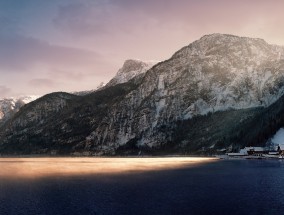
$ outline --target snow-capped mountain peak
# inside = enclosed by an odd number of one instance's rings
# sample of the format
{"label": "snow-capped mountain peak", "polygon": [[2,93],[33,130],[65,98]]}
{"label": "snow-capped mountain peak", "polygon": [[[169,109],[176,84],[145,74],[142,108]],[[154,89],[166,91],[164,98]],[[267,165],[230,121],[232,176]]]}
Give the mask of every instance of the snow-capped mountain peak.
{"label": "snow-capped mountain peak", "polygon": [[125,61],[121,69],[119,69],[119,70],[115,76],[107,85],[108,86],[112,86],[117,84],[124,83],[137,76],[139,76],[143,74],[148,70],[154,65],[158,62],[156,61],[154,61],[144,62],[140,60],[129,59]]}
{"label": "snow-capped mountain peak", "polygon": [[[283,78],[284,60],[283,62],[284,51],[283,47],[269,44],[262,39],[242,37],[224,34],[212,34],[207,35],[176,52],[171,59],[171,64],[185,73],[186,72],[192,76],[187,82],[187,86],[190,83],[196,83],[196,90],[202,92],[209,92],[205,94],[201,93],[197,98],[185,111],[185,118],[189,117],[196,114],[203,114],[220,110],[225,110],[230,108],[239,109],[260,106],[269,106],[279,98],[284,93]],[[185,79],[178,79],[184,82],[179,84],[186,86]],[[175,74],[170,76],[177,77]]]}

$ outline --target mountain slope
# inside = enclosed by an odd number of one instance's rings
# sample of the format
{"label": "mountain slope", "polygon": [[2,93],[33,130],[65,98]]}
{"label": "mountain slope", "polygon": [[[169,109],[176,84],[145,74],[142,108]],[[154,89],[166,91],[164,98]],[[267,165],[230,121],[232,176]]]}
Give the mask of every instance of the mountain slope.
{"label": "mountain slope", "polygon": [[[58,112],[51,112],[41,115],[42,125],[36,119],[29,122],[31,127],[27,128],[27,124],[17,123],[24,121],[28,116],[24,110],[20,110],[3,129],[0,139],[2,153],[49,153],[54,150],[58,153],[117,154],[138,153],[141,149],[148,153],[201,153],[213,151],[222,148],[236,148],[248,144],[264,144],[266,140],[282,122],[282,97],[284,89],[284,51],[283,47],[267,44],[264,40],[218,34],[207,35],[176,52],[171,58],[154,66],[145,73],[132,77],[122,84],[112,81],[100,90],[85,96],[77,97],[70,97]],[[39,106],[32,106],[38,114],[43,107]],[[272,121],[279,117],[280,121],[271,125]],[[25,106],[29,111],[32,107]]]}
{"label": "mountain slope", "polygon": [[82,147],[85,148],[86,135],[92,131],[91,123],[98,123],[112,105],[114,103],[121,99],[121,97],[135,86],[129,85],[119,85],[105,89],[104,91],[99,91],[83,96],[78,96],[71,94],[59,92],[46,95],[20,109],[21,110],[0,129],[0,152],[7,154],[37,154],[41,153],[68,154],[72,152],[80,151]]}
{"label": "mountain slope", "polygon": [[[138,137],[137,144],[142,146],[157,147],[166,142],[171,141],[171,135],[160,132],[161,127],[166,127],[170,132],[173,128],[175,121],[185,120],[197,115],[201,115],[219,110],[240,109],[263,106],[267,107],[279,98],[283,93],[283,62],[280,57],[284,48],[270,45],[259,39],[244,38],[228,35],[215,34],[206,36],[175,53],[171,59],[156,65],[147,72],[142,82],[137,89],[128,94],[124,100],[117,104],[118,108],[114,109],[104,120],[110,123],[100,125],[92,134],[94,141],[102,144],[111,143],[115,147],[122,145],[133,139]],[[116,130],[107,134],[103,131],[111,131]],[[102,139],[102,135],[108,137]]]}

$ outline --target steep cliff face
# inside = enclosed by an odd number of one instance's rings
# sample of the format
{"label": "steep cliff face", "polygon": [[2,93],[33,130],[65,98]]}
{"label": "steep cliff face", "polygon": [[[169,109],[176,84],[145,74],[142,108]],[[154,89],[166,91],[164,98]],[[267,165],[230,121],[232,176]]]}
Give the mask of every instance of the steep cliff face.
{"label": "steep cliff face", "polygon": [[[9,122],[9,126],[4,127],[0,139],[0,151],[4,152],[16,150],[21,153],[24,149],[29,148],[26,152],[43,153],[55,150],[59,153],[114,154],[140,150],[153,151],[165,150],[169,147],[174,150],[192,153],[204,150],[207,151],[253,143],[260,133],[265,130],[265,134],[258,140],[261,144],[283,121],[277,121],[273,125],[268,121],[281,118],[282,98],[284,87],[284,51],[283,47],[267,44],[264,40],[240,37],[230,35],[214,34],[207,35],[176,52],[170,59],[159,63],[151,68],[141,62],[127,61],[114,79],[101,89],[84,96],[77,96],[57,97],[47,101],[45,97],[22,109]],[[259,121],[262,116],[266,116],[267,122]],[[19,150],[19,145],[24,146],[23,150]],[[244,134],[250,131],[251,136]],[[17,146],[11,150],[11,145]],[[33,145],[29,146],[32,138]]]}
{"label": "steep cliff face", "polygon": [[122,146],[135,139],[137,145],[157,148],[173,139],[171,133],[175,126],[175,122],[190,119],[197,115],[203,115],[211,112],[258,107],[267,107],[277,100],[283,93],[284,79],[284,61],[282,60],[283,48],[271,45],[260,39],[243,38],[229,35],[214,34],[205,36],[174,54],[172,58],[156,65],[148,71],[137,89],[131,92],[111,110],[101,123],[88,138],[98,145],[111,145],[115,148]]}

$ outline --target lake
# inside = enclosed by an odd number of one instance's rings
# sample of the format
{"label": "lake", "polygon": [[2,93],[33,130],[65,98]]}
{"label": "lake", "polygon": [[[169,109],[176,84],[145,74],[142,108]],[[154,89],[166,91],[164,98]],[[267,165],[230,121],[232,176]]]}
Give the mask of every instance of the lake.
{"label": "lake", "polygon": [[0,214],[43,214],[48,215],[67,214],[170,214],[283,214],[284,208],[284,161],[278,160],[221,160],[184,157],[180,158],[0,158]]}

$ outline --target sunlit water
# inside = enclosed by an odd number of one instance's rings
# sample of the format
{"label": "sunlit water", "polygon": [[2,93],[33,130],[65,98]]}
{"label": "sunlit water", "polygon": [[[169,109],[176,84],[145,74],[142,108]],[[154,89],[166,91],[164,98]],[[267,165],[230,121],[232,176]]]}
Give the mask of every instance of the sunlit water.
{"label": "sunlit water", "polygon": [[284,208],[284,162],[276,160],[272,161],[245,160],[225,161],[203,158],[89,158],[23,158],[19,159],[9,158],[1,158],[0,163],[0,214],[51,214],[134,214],[283,214]]}
{"label": "sunlit water", "polygon": [[0,163],[1,167],[0,172],[0,177],[19,178],[26,178],[33,179],[42,178],[50,176],[74,176],[106,174],[116,174],[134,171],[138,172],[141,171],[145,171],[169,169],[187,166],[195,166],[204,163],[211,162],[217,159],[212,158],[184,157],[166,157],[164,158],[0,158]]}

